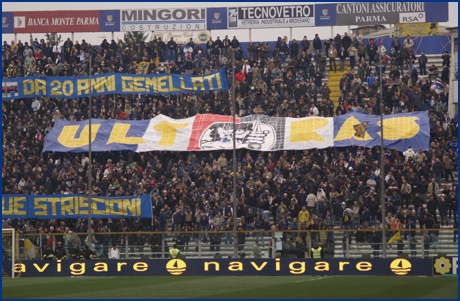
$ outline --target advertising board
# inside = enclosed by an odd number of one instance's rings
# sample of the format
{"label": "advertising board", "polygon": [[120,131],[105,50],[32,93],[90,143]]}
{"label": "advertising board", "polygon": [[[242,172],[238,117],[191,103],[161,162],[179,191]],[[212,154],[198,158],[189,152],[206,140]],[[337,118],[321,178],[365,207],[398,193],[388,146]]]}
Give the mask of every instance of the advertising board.
{"label": "advertising board", "polygon": [[434,22],[444,22],[448,21],[448,2],[359,2],[356,3],[316,4],[315,26],[347,26],[352,25],[375,24],[415,23]]}
{"label": "advertising board", "polygon": [[100,10],[88,10],[86,11],[46,11],[24,12],[14,12],[14,19],[13,23],[14,27],[14,33],[40,33],[63,32],[100,32]]}
{"label": "advertising board", "polygon": [[[274,259],[176,259],[116,260],[88,260],[84,261],[60,260],[55,261],[37,260],[25,260],[15,265],[15,272],[21,273],[21,277],[46,277],[69,276],[209,276],[295,276],[310,275],[331,276],[335,275],[390,276],[433,276],[432,259],[405,259],[401,258],[393,259],[340,259],[336,258],[328,259],[299,259],[278,258]],[[11,268],[11,261],[3,261],[3,266],[6,271]]]}
{"label": "advertising board", "polygon": [[251,7],[232,7],[228,8],[228,28],[262,28],[285,27],[296,27],[315,26],[315,12],[313,3],[308,5],[265,6]]}
{"label": "advertising board", "polygon": [[150,9],[128,10],[120,10],[121,30],[122,32],[129,31],[154,31],[161,30],[165,31],[174,30],[206,30],[206,8],[177,8],[175,9]]}
{"label": "advertising board", "polygon": [[433,275],[458,275],[458,256],[448,256],[444,257],[440,256],[442,257],[434,257],[433,260]]}

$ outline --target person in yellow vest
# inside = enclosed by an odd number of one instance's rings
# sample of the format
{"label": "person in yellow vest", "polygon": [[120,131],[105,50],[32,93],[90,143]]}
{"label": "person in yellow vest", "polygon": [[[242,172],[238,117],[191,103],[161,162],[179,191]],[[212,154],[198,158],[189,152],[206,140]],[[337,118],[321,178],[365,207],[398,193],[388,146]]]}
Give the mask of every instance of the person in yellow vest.
{"label": "person in yellow vest", "polygon": [[169,250],[170,255],[171,259],[174,259],[179,258],[180,251],[174,243],[173,248]]}
{"label": "person in yellow vest", "polygon": [[314,259],[319,259],[323,258],[323,254],[322,249],[319,245],[318,243],[315,243],[314,247],[312,247],[311,252],[311,257]]}

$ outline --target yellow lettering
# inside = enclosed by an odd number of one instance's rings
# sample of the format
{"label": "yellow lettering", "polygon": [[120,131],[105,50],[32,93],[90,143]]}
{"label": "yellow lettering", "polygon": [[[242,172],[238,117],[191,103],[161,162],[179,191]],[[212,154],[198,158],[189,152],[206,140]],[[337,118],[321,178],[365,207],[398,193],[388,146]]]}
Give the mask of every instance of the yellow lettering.
{"label": "yellow lettering", "polygon": [[148,264],[144,262],[137,262],[133,265],[133,269],[138,272],[144,272],[148,270]]}
{"label": "yellow lettering", "polygon": [[57,272],[61,272],[62,270],[61,261],[59,258],[57,261]]}
{"label": "yellow lettering", "polygon": [[133,87],[132,83],[133,77],[131,76],[122,76],[122,91],[125,92],[131,92],[133,91]]}
{"label": "yellow lettering", "polygon": [[[75,137],[78,130],[80,126],[64,126],[58,138],[58,142],[65,147],[71,148],[75,148],[82,147],[88,145],[89,141],[89,126],[85,125],[78,138]],[[100,127],[100,124],[91,125],[91,141],[94,142],[95,138]]]}
{"label": "yellow lettering", "polygon": [[[121,199],[110,199],[109,209],[110,213],[111,214],[124,215],[124,213],[122,207],[123,200]],[[115,209],[115,203],[117,206],[117,212]]]}
{"label": "yellow lettering", "polygon": [[169,87],[171,92],[178,91],[180,91],[180,88],[175,88],[173,84],[173,78],[172,76],[168,76],[169,83]]}
{"label": "yellow lettering", "polygon": [[26,203],[26,198],[24,197],[14,197],[13,200],[13,214],[21,216],[26,215],[26,211],[20,209],[24,209],[25,201]]}
{"label": "yellow lettering", "polygon": [[114,75],[110,75],[112,76],[105,77],[104,85],[105,85],[108,92],[114,92],[116,90],[115,85],[115,77]]}
{"label": "yellow lettering", "polygon": [[[128,211],[130,212],[132,216],[138,216],[138,209],[140,206],[140,198],[135,198],[131,199],[131,201],[128,199],[123,199],[122,206],[122,210],[124,215],[129,215]],[[139,212],[140,214],[140,209]]]}
{"label": "yellow lettering", "polygon": [[35,93],[34,90],[35,86],[34,85],[34,81],[29,79],[25,79],[27,80],[23,80],[23,87],[24,95],[31,95]]}
{"label": "yellow lettering", "polygon": [[72,197],[61,197],[61,215],[73,215],[73,210],[75,209],[74,202],[74,198]]}
{"label": "yellow lettering", "polygon": [[100,87],[100,83],[99,85],[100,81],[99,78],[93,78],[95,77],[91,78],[91,88],[92,92],[101,92],[99,91]]}
{"label": "yellow lettering", "polygon": [[161,93],[169,92],[168,85],[168,76],[162,76],[157,78],[159,79],[157,80],[158,84],[158,92]]}
{"label": "yellow lettering", "polygon": [[177,123],[179,124],[172,123],[166,120],[163,121],[154,126],[154,129],[158,132],[162,132],[161,137],[158,143],[159,146],[174,146],[176,138],[177,130],[178,129],[180,129],[188,127],[188,123]]}
{"label": "yellow lettering", "polygon": [[276,271],[280,271],[280,258],[276,258],[275,261],[275,267]]}
{"label": "yellow lettering", "polygon": [[182,77],[180,77],[180,82],[181,90],[191,91],[194,89],[191,87],[186,87],[185,85],[184,78]]}
{"label": "yellow lettering", "polygon": [[14,272],[17,273],[24,273],[26,272],[26,268],[25,264],[19,263],[21,264],[15,264],[14,267]]}
{"label": "yellow lettering", "polygon": [[372,140],[371,136],[367,133],[367,123],[362,123],[357,119],[355,117],[351,116],[343,123],[339,131],[334,140],[335,141],[339,141],[353,139],[353,138],[360,141]]}
{"label": "yellow lettering", "polygon": [[[9,198],[8,199],[8,204],[6,207],[5,199],[6,198],[2,197],[2,215],[12,215],[13,213],[13,201],[11,197]],[[6,208],[7,206],[8,208],[8,209]]]}
{"label": "yellow lettering", "polygon": [[322,261],[318,261],[320,262],[316,262],[314,269],[317,271],[322,271],[320,272],[329,271],[330,269],[330,267],[328,262]]}
{"label": "yellow lettering", "polygon": [[156,77],[150,78],[152,77],[146,77],[145,80],[145,91],[148,92],[157,92],[157,79]]}
{"label": "yellow lettering", "polygon": [[40,90],[42,93],[42,95],[47,95],[46,88],[46,80],[42,79],[36,79],[35,82],[35,94],[39,94]]}
{"label": "yellow lettering", "polygon": [[45,271],[49,265],[49,263],[44,264],[43,268],[39,268],[41,267],[36,263],[34,263],[33,266],[35,267],[37,271],[41,273]]}
{"label": "yellow lettering", "polygon": [[61,82],[58,80],[54,80],[50,82],[51,92],[51,96],[63,95],[61,94],[63,93],[59,91],[61,88]]}
{"label": "yellow lettering", "polygon": [[112,209],[110,199],[106,199],[104,200],[105,202],[105,207],[106,213],[107,215],[112,214]]}
{"label": "yellow lettering", "polygon": [[105,204],[104,199],[96,198],[92,198],[92,213],[96,215],[103,215],[105,214],[105,210],[100,210],[97,208],[97,204]]}
{"label": "yellow lettering", "polygon": [[89,93],[89,79],[77,79],[77,94],[80,95],[88,95]]}
{"label": "yellow lettering", "polygon": [[210,265],[214,265],[215,271],[219,271],[220,269],[220,264],[217,262],[205,262],[204,265],[204,269],[205,271],[209,271],[209,267]]}
{"label": "yellow lettering", "polygon": [[195,91],[199,91],[198,88],[201,88],[201,91],[203,91],[205,90],[203,78],[201,77],[194,77],[190,80],[192,81],[193,89]]}
{"label": "yellow lettering", "polygon": [[291,123],[290,138],[290,142],[305,142],[312,141],[323,142],[327,141],[316,132],[324,128],[329,125],[329,120],[324,118],[309,117],[298,121],[292,121]]}
{"label": "yellow lettering", "polygon": [[141,137],[127,137],[127,134],[132,124],[115,123],[111,132],[111,134],[107,143],[107,144],[116,143],[125,144],[136,145],[141,144],[145,144],[145,140]]}
{"label": "yellow lettering", "polygon": [[144,87],[143,87],[145,80],[144,78],[140,77],[134,77],[133,84],[133,91],[136,92],[144,92],[146,91]]}
{"label": "yellow lettering", "polygon": [[[47,203],[46,205],[47,199],[45,198],[34,198],[34,207],[35,215],[40,216],[47,216],[48,214],[47,207]],[[40,209],[41,209],[41,211],[37,211]]]}
{"label": "yellow lettering", "polygon": [[344,270],[344,266],[347,265],[351,264],[349,263],[351,262],[339,262],[339,271],[343,271]]}
{"label": "yellow lettering", "polygon": [[204,77],[205,81],[206,79],[209,85],[209,87],[212,91],[214,89],[213,82],[214,77],[215,79],[215,75],[213,74],[209,74],[211,75],[205,75]]}
{"label": "yellow lettering", "polygon": [[[411,116],[409,117],[403,117],[387,118],[383,120],[383,128],[384,126],[383,132],[385,140],[392,140],[392,141],[396,140],[409,139],[413,137],[419,133],[420,127],[417,121],[420,120],[416,117]],[[382,132],[378,132],[379,137]],[[377,124],[380,126],[380,120]]]}
{"label": "yellow lettering", "polygon": [[[293,274],[303,274],[305,271],[305,262],[291,262],[289,265],[290,273]],[[297,265],[300,267],[295,267]]]}
{"label": "yellow lettering", "polygon": [[[87,198],[85,197],[79,197],[79,204],[76,211],[76,214],[80,214],[84,215],[88,214],[88,205]],[[87,210],[82,210],[84,208]]]}
{"label": "yellow lettering", "polygon": [[66,96],[72,96],[74,91],[74,86],[73,82],[69,80],[65,80],[62,84],[62,93]]}
{"label": "yellow lettering", "polygon": [[128,264],[125,262],[118,262],[117,265],[117,271],[120,272],[122,268],[122,266],[124,266]]}
{"label": "yellow lettering", "polygon": [[251,262],[251,265],[256,269],[254,270],[261,271],[267,264],[267,262],[263,262],[259,267],[255,262]]}
{"label": "yellow lettering", "polygon": [[13,214],[21,216],[26,215],[26,211],[24,209],[23,211],[26,200],[26,198],[24,197],[14,197],[13,200]]}
{"label": "yellow lettering", "polygon": [[217,87],[218,89],[222,88],[222,83],[219,71],[218,73],[215,74],[217,83]]}
{"label": "yellow lettering", "polygon": [[56,203],[60,203],[61,199],[59,198],[47,198],[46,201],[51,204],[52,213],[51,213],[53,216],[57,215],[57,210]]}
{"label": "yellow lettering", "polygon": [[94,265],[94,271],[97,272],[108,272],[108,264],[104,262],[99,262]]}
{"label": "yellow lettering", "polygon": [[228,267],[229,271],[243,271],[243,264],[240,262],[230,262]]}
{"label": "yellow lettering", "polygon": [[[74,263],[70,265],[70,270],[72,275],[83,275],[85,273],[86,269],[86,264],[84,263]],[[81,267],[78,269],[75,267],[77,266]]]}
{"label": "yellow lettering", "polygon": [[372,264],[369,262],[358,262],[356,265],[357,270],[364,272],[370,271],[372,268]]}
{"label": "yellow lettering", "polygon": [[92,89],[99,93],[111,92],[115,91],[115,78],[112,74],[112,76],[103,76],[92,79],[91,84],[92,82]]}

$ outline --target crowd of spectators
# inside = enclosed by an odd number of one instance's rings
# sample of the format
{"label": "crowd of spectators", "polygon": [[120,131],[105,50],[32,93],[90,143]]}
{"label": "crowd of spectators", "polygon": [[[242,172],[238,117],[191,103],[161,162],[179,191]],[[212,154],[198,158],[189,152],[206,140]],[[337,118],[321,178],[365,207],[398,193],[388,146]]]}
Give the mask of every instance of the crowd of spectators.
{"label": "crowd of spectators", "polygon": [[[127,43],[104,40],[99,47],[67,39],[62,48],[38,39],[24,43],[4,42],[2,52],[3,79],[36,75],[61,76],[88,75],[89,57],[93,59],[92,74],[112,72],[138,73],[139,62],[149,62],[148,73],[168,73],[203,75],[223,68],[227,69],[229,86],[235,82],[239,116],[258,114],[281,117],[332,116],[355,112],[380,115],[380,101],[384,102],[384,114],[427,110],[430,120],[430,149],[399,152],[394,149],[385,149],[385,191],[380,191],[380,150],[356,147],[270,152],[238,151],[238,208],[235,214],[232,207],[232,157],[230,152],[111,152],[93,153],[92,194],[96,196],[133,196],[151,194],[154,219],[95,219],[91,226],[100,244],[123,243],[124,235],[110,236],[103,232],[127,232],[201,230],[232,230],[235,215],[240,230],[264,229],[331,229],[336,226],[348,229],[377,227],[382,218],[379,203],[381,193],[385,193],[388,230],[411,226],[432,227],[434,222],[448,225],[447,217],[457,223],[457,184],[451,174],[457,164],[458,115],[451,117],[447,114],[449,53],[442,54],[444,69],[440,72],[432,66],[426,73],[427,57],[422,53],[416,57],[412,39],[408,36],[402,46],[396,38],[390,50],[383,49],[372,40],[365,46],[359,33],[350,37],[345,33],[323,43],[317,34],[312,41],[305,36],[302,41],[279,38],[274,49],[264,42],[248,43],[248,57],[243,58],[243,52],[237,37],[211,40],[204,45],[197,45],[192,41],[186,45],[177,45],[172,39],[166,43],[160,39]],[[88,154],[42,152],[44,138],[58,118],[74,121],[88,120],[88,99],[63,99],[41,98],[3,101],[2,121],[3,139],[2,193],[7,194],[86,194]],[[93,98],[92,118],[142,120],[162,114],[175,118],[185,118],[200,113],[232,115],[230,91],[216,91],[193,94],[163,95],[106,95]],[[21,231],[63,232],[67,234],[66,245],[85,244],[85,234],[75,241],[70,234],[87,232],[86,219],[38,220],[3,220],[3,227],[13,227]],[[347,56],[351,64],[340,83],[341,95],[335,108],[330,88],[322,83],[329,58],[331,73],[337,57],[341,60],[340,67],[344,70]],[[441,187],[441,176],[454,183],[451,187]],[[437,87],[434,80],[440,73],[445,89]],[[210,233],[209,238],[216,243],[222,235]],[[380,76],[380,69],[391,69],[389,76]],[[383,100],[379,95],[379,80],[383,81]],[[133,235],[129,237],[135,245],[142,235]],[[289,243],[306,243],[291,236]],[[232,235],[225,235],[225,244],[231,244]],[[149,244],[154,245],[158,237],[152,234]],[[234,53],[236,70],[230,68]],[[238,241],[244,242],[244,235],[238,235]],[[437,220],[436,209],[442,219]]]}

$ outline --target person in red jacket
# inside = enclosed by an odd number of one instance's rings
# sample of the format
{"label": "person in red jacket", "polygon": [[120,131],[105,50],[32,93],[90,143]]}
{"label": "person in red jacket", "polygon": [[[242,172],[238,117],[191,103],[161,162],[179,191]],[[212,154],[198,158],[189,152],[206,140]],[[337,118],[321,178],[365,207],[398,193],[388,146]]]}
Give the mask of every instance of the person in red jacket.
{"label": "person in red jacket", "polygon": [[235,77],[235,79],[237,83],[242,82],[243,82],[243,81],[245,77],[244,73],[241,71],[237,73]]}
{"label": "person in red jacket", "polygon": [[119,119],[122,120],[127,120],[129,118],[128,114],[124,111],[119,114]]}

